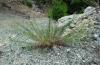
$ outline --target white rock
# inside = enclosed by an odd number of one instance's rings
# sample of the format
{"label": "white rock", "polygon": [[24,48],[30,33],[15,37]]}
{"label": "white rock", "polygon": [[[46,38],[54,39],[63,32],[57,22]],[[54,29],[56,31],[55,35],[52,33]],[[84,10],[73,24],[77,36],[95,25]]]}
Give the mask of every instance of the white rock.
{"label": "white rock", "polygon": [[84,13],[86,13],[86,12],[95,10],[95,8],[90,6],[88,7],[84,10]]}
{"label": "white rock", "polygon": [[98,36],[98,34],[94,34],[94,37],[97,38]]}
{"label": "white rock", "polygon": [[76,54],[81,60],[83,58],[79,55],[81,54]]}
{"label": "white rock", "polygon": [[67,52],[71,51],[70,47],[68,50],[67,48]]}
{"label": "white rock", "polygon": [[58,18],[58,22],[62,22],[62,23],[69,20],[73,18],[73,15],[69,15],[71,16],[65,16],[59,19]]}
{"label": "white rock", "polygon": [[71,19],[72,21],[73,15],[69,15],[71,16],[65,16],[59,19],[58,20],[58,27],[65,26],[63,25],[67,24]]}
{"label": "white rock", "polygon": [[73,28],[75,27],[75,24],[73,24],[69,25]]}
{"label": "white rock", "polygon": [[90,10],[90,11],[83,13],[83,17],[87,17],[92,14],[93,14],[95,10]]}
{"label": "white rock", "polygon": [[66,16],[62,17],[59,19],[58,20],[58,27],[61,27],[68,23],[70,20],[74,19],[76,21],[80,19],[86,18],[95,12],[95,8],[93,7],[89,7],[91,6],[88,7],[85,9],[83,14],[77,14]]}
{"label": "white rock", "polygon": [[62,37],[66,35],[71,32],[71,29],[67,28],[65,32],[63,33]]}
{"label": "white rock", "polygon": [[12,38],[16,37],[18,35],[16,34],[12,34],[11,37]]}

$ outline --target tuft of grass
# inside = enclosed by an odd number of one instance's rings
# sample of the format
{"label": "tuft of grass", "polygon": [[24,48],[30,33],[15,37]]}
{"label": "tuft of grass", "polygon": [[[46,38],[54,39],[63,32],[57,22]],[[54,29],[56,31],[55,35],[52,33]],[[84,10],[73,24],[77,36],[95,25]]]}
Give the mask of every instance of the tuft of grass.
{"label": "tuft of grass", "polygon": [[80,41],[80,40],[84,35],[86,32],[83,28],[82,30],[82,25],[81,28],[76,28],[78,29],[73,30],[68,34],[66,36],[62,36],[66,30],[66,28],[70,27],[70,25],[73,21],[73,20],[68,23],[65,25],[61,27],[56,26],[55,24],[55,27],[50,19],[47,25],[47,27],[40,26],[36,21],[31,21],[24,24],[18,22],[14,23],[16,24],[16,29],[15,27],[13,31],[15,35],[16,34],[18,34],[14,37],[10,37],[11,42],[17,42],[21,44],[23,46],[30,46],[41,47],[45,48],[46,47],[51,47],[55,45],[60,45],[66,42],[73,42]]}

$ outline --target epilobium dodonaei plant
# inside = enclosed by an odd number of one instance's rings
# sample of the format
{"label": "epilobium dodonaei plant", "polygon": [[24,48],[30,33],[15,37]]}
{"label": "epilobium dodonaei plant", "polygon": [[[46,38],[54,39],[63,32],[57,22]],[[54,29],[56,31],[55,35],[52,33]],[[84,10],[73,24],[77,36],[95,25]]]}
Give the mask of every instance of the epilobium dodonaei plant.
{"label": "epilobium dodonaei plant", "polygon": [[44,47],[51,47],[55,45],[60,45],[66,42],[73,42],[80,41],[80,39],[84,36],[84,32],[87,32],[83,30],[85,29],[79,28],[78,28],[74,30],[71,31],[71,32],[64,36],[62,36],[66,30],[66,28],[70,27],[70,25],[73,21],[73,20],[68,22],[67,24],[61,27],[59,27],[55,25],[54,26],[52,22],[50,19],[46,27],[41,26],[43,25],[40,26],[36,21],[32,21],[24,23],[22,23],[16,22],[16,25],[13,31],[15,35],[11,37],[10,38],[11,42],[14,41],[12,42],[16,42],[22,45],[23,46],[29,46]]}
{"label": "epilobium dodonaei plant", "polygon": [[[31,45],[35,46],[33,45],[37,46],[41,46],[40,47],[42,46],[49,47],[47,46],[51,47],[49,46],[59,45],[63,43],[64,41],[63,42],[61,35],[62,37],[62,35],[66,29],[66,27],[68,27],[72,21],[69,22],[69,23],[62,27],[61,28],[56,26],[53,26],[51,21],[48,22],[47,27],[39,27],[39,25],[35,22],[37,21],[30,21],[32,22],[27,22],[27,24],[24,24],[17,22],[16,23],[17,26],[14,31],[17,35],[18,38],[16,39],[11,37],[11,39],[10,37],[11,41],[17,42],[21,44],[23,46]],[[28,38],[26,39],[36,41],[33,43],[30,41],[30,42],[24,39],[22,42],[22,37],[21,39],[22,35],[24,38]]]}

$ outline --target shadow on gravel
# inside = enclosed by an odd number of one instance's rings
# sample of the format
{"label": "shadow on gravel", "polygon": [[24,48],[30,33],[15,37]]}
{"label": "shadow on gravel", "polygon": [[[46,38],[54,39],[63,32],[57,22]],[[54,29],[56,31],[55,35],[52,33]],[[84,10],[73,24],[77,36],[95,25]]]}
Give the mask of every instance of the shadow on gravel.
{"label": "shadow on gravel", "polygon": [[0,53],[0,59],[1,57],[2,55],[3,57],[3,52],[1,50]]}

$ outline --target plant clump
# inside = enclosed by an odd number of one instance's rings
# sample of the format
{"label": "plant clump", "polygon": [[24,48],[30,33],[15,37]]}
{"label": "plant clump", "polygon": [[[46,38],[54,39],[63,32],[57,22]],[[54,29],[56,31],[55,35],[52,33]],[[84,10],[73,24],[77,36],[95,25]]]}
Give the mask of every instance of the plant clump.
{"label": "plant clump", "polygon": [[72,30],[71,32],[64,36],[63,35],[66,30],[66,28],[70,28],[70,25],[73,21],[74,20],[70,21],[65,25],[61,27],[56,26],[56,25],[54,26],[52,22],[53,21],[49,21],[46,27],[41,26],[35,21],[28,22],[24,24],[17,22],[16,21],[16,26],[13,31],[15,33],[13,34],[18,34],[14,36],[17,36],[15,37],[10,37],[11,42],[15,42],[19,43],[23,46],[30,46],[41,47],[45,47],[43,48],[48,47],[52,47],[56,45],[61,45],[65,43],[72,42],[80,42],[81,39],[87,35],[86,28],[85,30],[86,26],[84,28],[83,26],[85,25],[80,26],[82,27],[77,27],[77,28]]}

